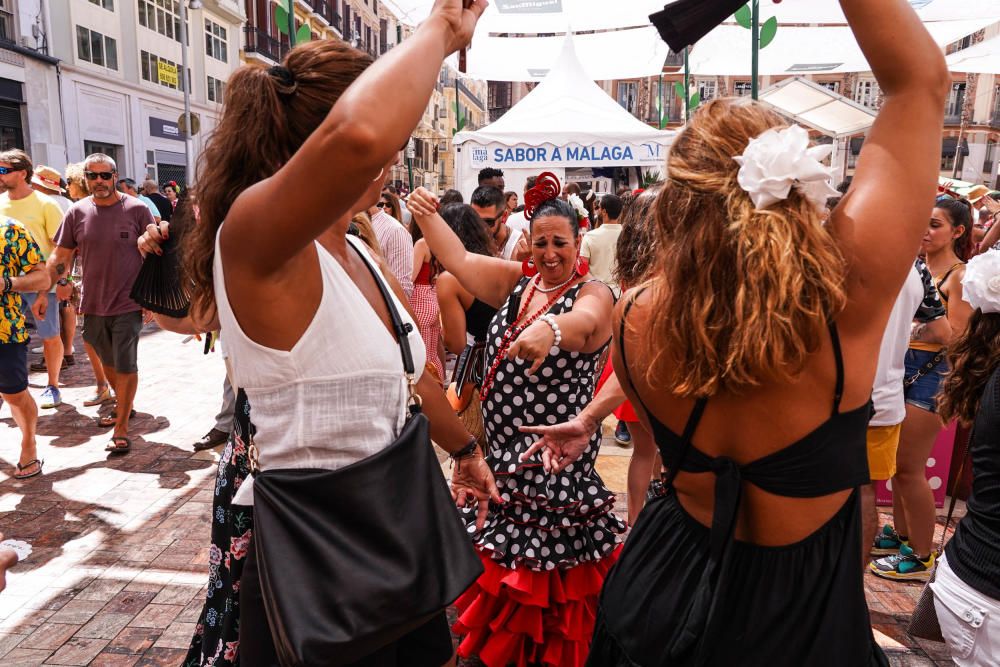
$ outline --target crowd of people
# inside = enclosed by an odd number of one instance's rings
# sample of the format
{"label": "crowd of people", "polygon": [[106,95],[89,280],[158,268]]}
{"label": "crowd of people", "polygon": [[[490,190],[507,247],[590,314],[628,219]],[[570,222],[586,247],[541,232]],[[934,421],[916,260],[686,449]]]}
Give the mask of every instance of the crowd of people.
{"label": "crowd of people", "polygon": [[[928,581],[938,621],[957,665],[993,665],[1000,654],[1000,456],[1000,223],[1000,195],[983,188],[965,197],[938,183],[939,142],[948,77],[940,51],[906,1],[841,0],[844,12],[886,98],[851,179],[835,191],[823,163],[830,147],[810,147],[809,133],[756,102],[725,98],[702,105],[672,146],[663,182],[644,190],[597,194],[543,172],[508,192],[502,170],[485,169],[474,192],[401,192],[384,178],[427,105],[442,59],[467,45],[485,3],[441,0],[415,35],[378,61],[338,40],[314,41],[291,50],[278,67],[243,66],[230,79],[222,118],[202,158],[195,192],[119,177],[113,159],[95,154],[67,173],[68,200],[59,174],[14,151],[0,154],[3,314],[0,324],[0,390],[24,436],[16,477],[42,474],[33,436],[38,411],[27,389],[30,309],[47,377],[42,409],[59,405],[59,369],[72,361],[77,312],[97,385],[90,405],[113,404],[97,423],[112,430],[108,452],[127,453],[145,307],[161,328],[181,334],[220,333],[228,372],[217,424],[194,448],[223,447],[215,491],[209,593],[185,666],[313,664],[317,654],[359,667],[442,666],[464,656],[493,667],[759,664],[888,665],[872,631],[862,577]],[[430,439],[452,459],[451,496],[458,510],[404,502],[390,512],[365,509],[398,497],[395,488],[358,489],[358,522],[338,525],[325,516],[317,486],[350,485],[361,470],[387,485],[407,474],[390,455],[403,442],[430,449]],[[944,419],[971,426],[972,495],[944,555],[934,551],[935,505],[924,467]],[[171,249],[181,253],[185,314],[159,310],[132,289],[143,263]],[[614,415],[614,440],[633,449],[624,518],[595,467],[605,420]],[[351,568],[351,582],[316,609],[296,610],[283,587],[289,576],[321,590],[331,569]],[[311,520],[288,520],[330,551],[279,541],[272,522],[282,508]],[[434,539],[402,539],[415,525],[468,536],[445,563]],[[892,481],[893,524],[879,527],[872,484]],[[342,563],[324,560],[371,542],[375,534],[386,547]],[[370,103],[386,89],[405,91],[391,108]],[[271,557],[282,550],[303,569],[289,574]],[[413,492],[441,481],[410,478]],[[309,187],[319,172],[329,187]]]}

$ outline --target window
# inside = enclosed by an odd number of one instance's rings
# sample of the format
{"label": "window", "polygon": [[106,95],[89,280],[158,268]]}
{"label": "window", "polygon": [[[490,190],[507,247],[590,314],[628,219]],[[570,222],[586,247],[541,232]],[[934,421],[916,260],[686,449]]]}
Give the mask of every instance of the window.
{"label": "window", "polygon": [[207,80],[207,100],[218,103],[222,103],[224,99],[225,82],[208,75]]}
{"label": "window", "polygon": [[880,95],[880,89],[876,81],[872,79],[864,79],[858,81],[855,93],[855,101],[871,109],[877,109]]}
{"label": "window", "polygon": [[77,54],[79,59],[93,64],[118,71],[117,50],[116,40],[82,26],[77,26]]}
{"label": "window", "polygon": [[734,95],[742,97],[751,95],[752,91],[752,83],[748,81],[739,81],[734,83]]}
{"label": "window", "polygon": [[702,103],[707,102],[717,97],[717,81],[713,79],[705,79],[696,81],[696,85]]}
{"label": "window", "polygon": [[113,12],[114,10],[114,0],[90,0],[91,3]]}
{"label": "window", "polygon": [[206,54],[222,62],[228,62],[227,43],[227,32],[226,28],[208,19],[205,19],[206,43]]}
{"label": "window", "polygon": [[159,72],[159,64],[162,63],[172,66],[175,72],[179,72],[179,66],[173,62],[145,51],[141,51],[140,55],[141,75],[142,79],[154,83],[158,83],[166,87],[176,90],[180,90],[179,81],[179,76],[176,83],[172,80],[161,79]]}
{"label": "window", "polygon": [[13,12],[11,8],[12,4],[12,0],[0,0],[0,39],[11,42],[16,42],[16,34],[15,29],[16,21]]}
{"label": "window", "polygon": [[179,12],[179,4],[177,0],[138,0],[138,12],[140,25],[179,42],[182,40]]}
{"label": "window", "polygon": [[638,83],[630,81],[628,82],[619,82],[617,86],[617,102],[626,110],[633,115],[637,112],[638,100]]}
{"label": "window", "polygon": [[946,119],[954,120],[960,118],[962,114],[965,100],[966,84],[964,81],[959,83],[953,83],[947,103],[945,113]]}
{"label": "window", "polygon": [[819,85],[834,93],[840,93],[840,82],[834,81],[828,82],[818,82]]}
{"label": "window", "polygon": [[991,175],[993,171],[996,154],[996,149],[997,145],[996,141],[988,140],[986,144],[986,151],[983,169],[984,173],[988,175]]}

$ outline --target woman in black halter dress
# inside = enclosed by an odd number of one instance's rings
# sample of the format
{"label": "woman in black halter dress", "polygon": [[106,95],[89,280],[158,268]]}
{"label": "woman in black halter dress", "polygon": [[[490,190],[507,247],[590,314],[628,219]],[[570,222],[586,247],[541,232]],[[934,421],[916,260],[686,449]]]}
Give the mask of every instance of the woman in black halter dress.
{"label": "woman in black halter dress", "polygon": [[[859,486],[869,483],[864,436],[870,413],[870,394],[883,331],[932,207],[936,187],[940,125],[948,75],[939,51],[906,0],[841,0],[845,13],[886,97],[862,154],[851,189],[825,225],[820,217],[828,186],[818,152],[808,149],[808,134],[764,107],[744,99],[718,99],[703,106],[673,144],[666,171],[670,176],[655,208],[661,243],[659,267],[645,286],[625,296],[616,314],[614,368],[642,421],[650,428],[667,468],[666,495],[647,504],[603,588],[589,667],[752,666],[872,667],[889,664],[873,637],[864,594]],[[581,447],[568,428],[544,435],[528,455],[540,451],[546,470],[557,473],[575,460]]]}

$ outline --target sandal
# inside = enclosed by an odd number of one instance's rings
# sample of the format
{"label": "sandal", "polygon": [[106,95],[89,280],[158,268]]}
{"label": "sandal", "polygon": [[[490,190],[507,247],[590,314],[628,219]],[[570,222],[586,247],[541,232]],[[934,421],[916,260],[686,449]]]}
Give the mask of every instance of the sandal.
{"label": "sandal", "polygon": [[[117,423],[117,415],[113,413],[102,416],[98,416],[96,423],[99,428],[114,427]],[[129,417],[131,419],[135,418],[137,414],[135,410],[131,410]]]}
{"label": "sandal", "polygon": [[[16,468],[17,472],[13,475],[14,479],[21,480],[37,476],[42,474],[42,467],[44,464],[44,460],[34,459],[23,465],[19,463],[16,464]],[[38,466],[34,472],[24,473],[24,471],[34,465]]]}
{"label": "sandal", "polygon": [[104,391],[97,391],[93,397],[83,402],[84,407],[90,407],[103,404],[111,401],[113,398],[110,387],[105,387]]}
{"label": "sandal", "polygon": [[131,442],[129,438],[124,436],[114,436],[105,448],[105,451],[115,453],[127,453],[131,448]]}

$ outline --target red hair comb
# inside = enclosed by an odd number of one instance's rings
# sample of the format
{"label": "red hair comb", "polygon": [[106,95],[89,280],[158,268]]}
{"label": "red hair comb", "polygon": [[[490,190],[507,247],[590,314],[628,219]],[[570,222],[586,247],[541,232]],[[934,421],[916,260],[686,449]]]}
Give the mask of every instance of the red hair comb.
{"label": "red hair comb", "polygon": [[561,192],[561,184],[558,178],[552,172],[544,172],[538,176],[535,186],[526,192],[524,197],[525,207],[524,211],[526,218],[530,220],[534,215],[535,209],[544,203],[558,197]]}

